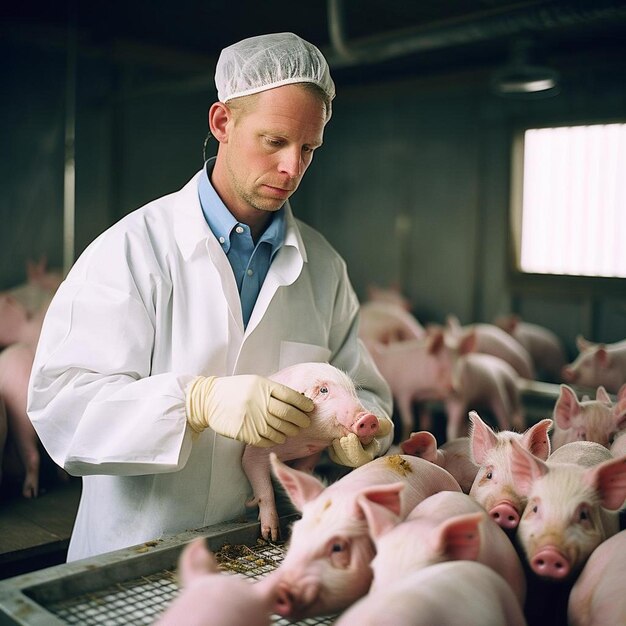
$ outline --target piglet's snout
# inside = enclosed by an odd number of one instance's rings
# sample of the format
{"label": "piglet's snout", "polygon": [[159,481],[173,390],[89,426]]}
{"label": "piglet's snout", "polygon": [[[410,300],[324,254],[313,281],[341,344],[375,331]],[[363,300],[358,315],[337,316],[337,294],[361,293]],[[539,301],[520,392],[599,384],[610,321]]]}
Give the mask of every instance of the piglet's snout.
{"label": "piglet's snout", "polygon": [[509,503],[505,502],[501,502],[492,508],[489,512],[489,516],[503,529],[510,530],[517,528],[520,520],[520,516],[517,510]]}
{"label": "piglet's snout", "polygon": [[534,555],[530,563],[531,567],[535,573],[543,577],[555,579],[562,579],[568,576],[571,568],[568,559],[558,550],[555,547],[549,546],[544,548]]}
{"label": "piglet's snout", "polygon": [[365,412],[359,414],[352,427],[352,431],[358,436],[361,443],[367,445],[379,431],[379,422],[377,417],[370,413]]}

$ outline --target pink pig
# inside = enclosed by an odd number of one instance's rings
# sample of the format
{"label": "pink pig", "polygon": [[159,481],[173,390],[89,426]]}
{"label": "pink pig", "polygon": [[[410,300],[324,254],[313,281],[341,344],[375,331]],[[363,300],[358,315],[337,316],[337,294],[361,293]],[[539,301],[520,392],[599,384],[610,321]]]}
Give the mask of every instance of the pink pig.
{"label": "pink pig", "polygon": [[563,380],[568,383],[590,388],[596,388],[601,385],[610,393],[618,393],[619,388],[626,382],[626,340],[610,344],[593,343],[586,340],[581,336],[577,336],[577,344],[580,355],[570,364],[565,366],[562,371]]}
{"label": "pink pig", "polygon": [[414,508],[403,522],[388,508],[366,498],[356,500],[363,510],[376,546],[376,555],[372,562],[374,577],[370,592],[375,592],[394,581],[405,577],[415,570],[448,560],[475,560],[491,568],[508,582],[520,604],[524,606],[526,586],[524,573],[521,562],[511,541],[501,528],[490,518],[482,507],[466,494],[449,491],[442,491],[425,499]]}
{"label": "pink pig", "polygon": [[474,463],[481,466],[469,493],[503,529],[514,532],[526,505],[526,497],[516,489],[512,473],[511,462],[512,451],[511,442],[515,440],[524,448],[541,459],[547,459],[551,451],[548,433],[553,421],[549,419],[542,420],[521,434],[506,430],[497,433],[481,420],[478,414],[473,411],[469,414],[472,425],[470,436],[470,447]]}
{"label": "pink pig", "polygon": [[[516,441],[512,441],[511,468],[516,489],[528,499],[528,503],[520,521],[516,538],[533,572],[543,578],[554,580],[564,580],[576,575],[584,565],[591,553],[599,544],[619,531],[618,512],[626,497],[626,457],[611,459],[590,467],[568,462],[558,462],[552,458],[546,463],[531,454]],[[592,442],[574,442],[561,447],[557,453],[571,446],[580,448],[585,444],[594,450],[599,445]]]}
{"label": "pink pig", "polygon": [[592,553],[570,592],[568,607],[568,622],[570,626],[611,626],[626,623],[626,595],[624,591],[624,581],[626,581],[626,530],[623,530],[600,544]]}
{"label": "pink pig", "polygon": [[509,364],[501,359],[488,354],[470,353],[458,358],[453,368],[452,378],[454,392],[445,399],[447,418],[446,438],[450,440],[463,435],[465,430],[467,409],[477,409],[482,407],[490,409],[496,419],[501,430],[505,430],[513,426],[521,430],[524,426],[524,418],[520,395],[516,382],[519,377]]}
{"label": "pink pig", "polygon": [[471,459],[469,437],[460,437],[448,441],[438,448],[435,436],[428,431],[419,431],[410,435],[409,439],[400,443],[400,448],[403,454],[417,456],[444,468],[456,479],[464,493],[469,493],[479,468]]}
{"label": "pink pig", "polygon": [[270,378],[299,391],[314,401],[315,409],[309,414],[311,425],[286,441],[269,449],[250,446],[245,447],[242,459],[243,468],[253,489],[254,497],[247,503],[250,507],[258,503],[262,537],[277,541],[279,534],[279,524],[271,478],[269,455],[271,449],[281,461],[298,461],[298,468],[312,471],[323,450],[335,440],[354,432],[363,445],[370,444],[381,428],[387,435],[393,426],[387,419],[381,420],[364,408],[356,394],[354,383],[346,374],[328,363],[300,363],[273,374]]}
{"label": "pink pig", "polygon": [[602,386],[598,387],[595,400],[591,400],[586,397],[579,401],[575,391],[563,383],[560,387],[560,394],[555,406],[553,416],[555,427],[552,436],[552,447],[556,449],[568,442],[580,440],[594,441],[608,448],[618,432],[626,427],[626,384],[622,386],[619,392],[617,404],[613,405],[611,398]]}
{"label": "pink pig", "polygon": [[364,302],[360,308],[359,336],[368,348],[371,343],[380,343],[387,344],[395,342],[421,338],[426,332],[418,321],[405,309],[396,303],[381,301]]}
{"label": "pink pig", "polygon": [[271,575],[253,584],[239,576],[220,572],[214,556],[206,548],[204,539],[196,539],[185,547],[179,560],[179,576],[183,586],[183,590],[156,622],[155,626],[250,626],[269,626],[273,607],[276,597],[276,581]]}
{"label": "pink pig", "polygon": [[449,315],[446,321],[446,343],[453,351],[459,343],[471,339],[475,342],[475,350],[479,353],[492,355],[506,361],[522,378],[534,379],[535,373],[531,356],[523,346],[506,332],[492,324],[480,323],[462,326],[455,316]]}
{"label": "pink pig", "polygon": [[413,402],[442,399],[450,394],[452,387],[451,371],[452,367],[450,356],[444,346],[443,333],[437,331],[423,338],[386,345],[376,344],[369,346],[370,353],[381,374],[389,385],[398,409],[402,425],[401,440],[407,439],[414,428]]}
{"label": "pink pig", "polygon": [[512,314],[498,317],[493,323],[497,326],[508,333],[522,345],[530,355],[539,378],[553,382],[560,381],[561,377],[561,371],[567,360],[563,343],[555,333],[545,327],[523,321],[518,315]]}
{"label": "pink pig", "polygon": [[372,578],[370,564],[375,552],[361,506],[357,502],[365,498],[390,507],[401,519],[423,499],[442,490],[460,491],[458,484],[448,472],[433,464],[415,457],[399,455],[380,457],[354,470],[336,482],[327,487],[311,475],[290,468],[271,455],[273,471],[302,515],[301,519],[294,523],[286,556],[277,570],[280,575],[279,597],[276,612],[292,620],[337,612],[344,609],[368,591]]}
{"label": "pink pig", "polygon": [[526,626],[526,621],[515,595],[504,579],[487,566],[474,561],[453,561],[433,565],[417,571],[404,578],[367,595],[356,603],[335,622],[335,626],[432,626],[465,624],[487,626]]}

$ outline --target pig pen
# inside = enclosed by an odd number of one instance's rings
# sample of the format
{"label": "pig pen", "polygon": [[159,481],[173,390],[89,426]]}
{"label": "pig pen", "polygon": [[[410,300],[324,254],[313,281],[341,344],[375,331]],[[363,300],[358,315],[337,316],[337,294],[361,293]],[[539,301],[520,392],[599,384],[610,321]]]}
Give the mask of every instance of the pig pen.
{"label": "pig pen", "polygon": [[[183,547],[194,538],[204,537],[209,548],[216,553],[220,567],[227,571],[255,579],[260,579],[276,568],[283,558],[286,550],[285,545],[261,541],[259,522],[230,522],[182,533],[166,539],[151,541],[125,549],[83,560],[56,566],[0,581],[0,624],[40,626],[71,624],[106,626],[152,624],[178,594],[179,590],[176,575],[177,562]],[[310,618],[294,622],[276,615],[272,619],[272,625],[331,625],[337,616]],[[287,536],[290,524],[298,519],[298,515],[289,515],[281,518],[281,536]]]}

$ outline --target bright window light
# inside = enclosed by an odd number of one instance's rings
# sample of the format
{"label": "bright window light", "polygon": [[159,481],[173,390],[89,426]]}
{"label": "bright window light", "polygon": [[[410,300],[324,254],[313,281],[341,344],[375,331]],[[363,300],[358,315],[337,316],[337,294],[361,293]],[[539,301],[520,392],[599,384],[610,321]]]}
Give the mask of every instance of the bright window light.
{"label": "bright window light", "polygon": [[521,271],[529,273],[613,277],[626,277],[626,248],[625,244],[626,224],[626,124],[599,124],[595,125],[529,129],[524,133],[520,265]]}

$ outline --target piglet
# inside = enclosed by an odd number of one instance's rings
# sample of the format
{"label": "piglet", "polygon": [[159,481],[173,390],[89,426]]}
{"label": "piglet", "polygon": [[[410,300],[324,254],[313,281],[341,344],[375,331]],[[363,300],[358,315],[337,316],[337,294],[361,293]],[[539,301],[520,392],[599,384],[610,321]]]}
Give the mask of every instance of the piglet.
{"label": "piglet", "polygon": [[556,382],[561,380],[561,372],[563,367],[567,362],[567,356],[561,339],[552,331],[542,326],[524,321],[517,315],[511,315],[498,316],[493,323],[509,334],[521,344],[530,355],[538,378],[550,382]]}
{"label": "piglet", "polygon": [[[452,392],[452,361],[444,345],[443,332],[433,332],[421,339],[409,340],[386,345],[374,344],[368,347],[374,361],[382,376],[388,383],[397,406],[402,426],[401,440],[407,439],[414,428],[413,403],[421,401],[443,399]],[[422,424],[420,429],[428,429]]]}
{"label": "piglet", "polygon": [[470,446],[473,462],[480,467],[469,493],[503,529],[514,532],[526,505],[526,497],[516,489],[512,474],[511,461],[512,451],[511,442],[515,440],[526,450],[544,460],[550,455],[551,448],[548,433],[553,421],[549,419],[542,420],[521,434],[507,430],[496,433],[484,422],[476,412],[472,411],[469,416],[472,426],[470,436]]}
{"label": "piglet", "polygon": [[570,594],[568,606],[568,622],[570,626],[587,626],[616,625],[626,623],[626,595],[624,591],[624,581],[626,581],[626,530],[623,530],[600,544],[592,553],[574,585]]}
{"label": "piglet", "polygon": [[395,303],[383,301],[364,302],[360,307],[359,336],[367,347],[374,343],[390,344],[394,342],[420,338],[425,334],[425,330],[417,320],[406,309]]}
{"label": "piglet", "polygon": [[511,587],[521,607],[523,607],[525,598],[525,577],[521,562],[513,545],[505,533],[470,496],[459,492],[443,491],[426,498],[413,509],[403,522],[388,508],[366,498],[356,500],[362,508],[376,546],[376,555],[372,562],[374,576],[370,592],[375,592],[393,581],[404,578],[414,571],[446,560],[474,560],[490,567],[504,578]]}
{"label": "piglet", "polygon": [[398,284],[393,284],[388,287],[383,287],[373,284],[369,284],[367,287],[367,293],[368,301],[377,302],[385,302],[394,304],[407,311],[412,311],[412,304],[409,298],[405,295],[404,295]]}
{"label": "piglet", "polygon": [[220,572],[214,555],[207,550],[204,539],[196,539],[185,547],[179,560],[179,577],[182,583],[183,590],[156,622],[154,626],[255,626],[269,626],[276,595],[276,581],[271,575],[254,584],[238,576]]}
{"label": "piglet", "polygon": [[433,565],[417,571],[362,598],[340,617],[334,626],[423,626],[467,624],[485,626],[525,626],[526,621],[514,593],[504,579],[487,566],[473,561],[453,561]]}
{"label": "piglet", "polygon": [[553,412],[554,428],[552,435],[552,447],[556,449],[569,442],[580,440],[594,441],[608,448],[618,432],[626,427],[626,383],[619,390],[618,401],[614,404],[603,386],[597,388],[595,400],[591,400],[586,397],[579,401],[575,391],[563,383],[560,387],[560,393]]}
{"label": "piglet", "polygon": [[433,464],[416,457],[397,455],[380,457],[354,470],[327,488],[313,476],[290,468],[271,455],[273,471],[302,516],[292,527],[291,537],[285,558],[277,570],[280,580],[277,613],[292,620],[337,612],[344,609],[366,593],[373,579],[370,564],[375,552],[360,502],[366,499],[388,507],[400,518],[404,518],[417,504],[427,497],[443,490],[460,492],[460,487],[448,472]]}
{"label": "piglet", "polygon": [[626,381],[626,340],[610,344],[594,343],[586,340],[581,336],[577,336],[577,346],[579,350],[579,355],[573,362],[565,366],[562,371],[562,378],[566,383],[575,384],[583,387],[594,388],[602,385],[610,393],[617,393],[620,388]]}
{"label": "piglet", "polygon": [[[532,571],[539,577],[556,581],[566,580],[578,574],[592,552],[599,544],[619,531],[618,511],[626,497],[626,457],[612,458],[590,467],[568,462],[559,462],[549,458],[547,463],[532,455],[516,441],[512,441],[511,468],[516,490],[527,498],[528,502],[519,524],[516,539],[521,548]],[[563,450],[569,446],[581,447],[583,443],[591,447],[599,445],[592,442],[573,442],[559,449]],[[609,457],[609,451],[601,447]]]}
{"label": "piglet", "polygon": [[452,350],[461,342],[471,339],[475,342],[475,351],[482,354],[488,354],[499,358],[507,362],[520,376],[531,380],[535,378],[535,372],[531,356],[523,346],[506,332],[492,324],[480,323],[462,326],[456,316],[448,315],[446,322],[446,343]]}
{"label": "piglet", "polygon": [[452,375],[453,392],[444,401],[447,417],[446,438],[450,440],[463,435],[466,428],[466,418],[468,409],[488,408],[494,416],[501,430],[507,430],[512,427],[522,430],[525,425],[520,393],[516,383],[518,376],[509,364],[501,359],[488,354],[470,353],[458,358],[453,368]]}
{"label": "piglet", "polygon": [[446,442],[437,449],[437,441],[434,435],[428,431],[420,431],[411,434],[408,439],[400,443],[400,448],[403,454],[417,456],[444,468],[456,479],[464,493],[469,493],[479,468],[472,460],[470,450],[470,442],[468,437],[459,437]]}
{"label": "piglet", "polygon": [[375,415],[365,409],[357,396],[353,381],[343,372],[328,363],[300,363],[276,372],[270,378],[302,393],[314,401],[315,406],[310,415],[311,425],[286,441],[269,449],[250,446],[245,447],[242,459],[243,468],[253,489],[253,499],[246,503],[250,506],[258,505],[263,539],[277,540],[279,536],[279,523],[271,477],[269,455],[271,449],[281,461],[297,461],[299,468],[313,470],[322,450],[328,447],[334,440],[352,433],[356,434],[363,445],[369,445],[378,433],[387,435],[391,430],[391,422],[386,419],[379,421]]}

